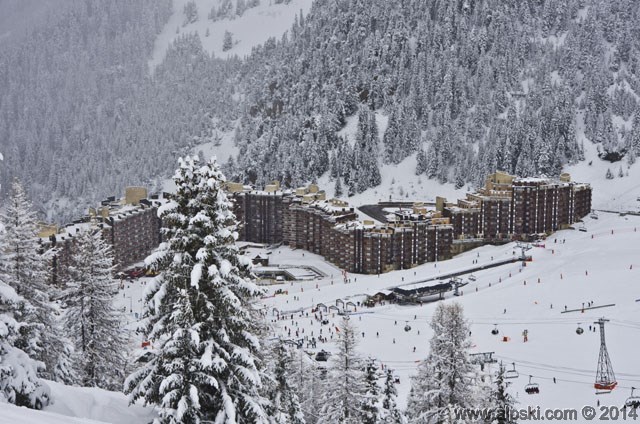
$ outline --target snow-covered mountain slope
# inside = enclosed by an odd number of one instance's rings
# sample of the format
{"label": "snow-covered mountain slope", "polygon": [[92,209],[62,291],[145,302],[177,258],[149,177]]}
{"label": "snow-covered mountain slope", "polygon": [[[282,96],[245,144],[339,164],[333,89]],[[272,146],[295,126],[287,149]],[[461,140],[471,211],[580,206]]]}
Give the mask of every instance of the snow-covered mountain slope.
{"label": "snow-covered mountain slope", "polygon": [[[155,43],[153,56],[149,63],[151,69],[163,61],[168,46],[181,34],[197,32],[205,49],[217,57],[225,58],[236,55],[242,57],[248,55],[253,47],[263,43],[271,37],[280,38],[292,25],[296,16],[300,13],[304,15],[310,10],[312,0],[291,0],[287,5],[283,2],[277,4],[272,0],[262,0],[258,6],[245,10],[241,16],[236,16],[232,19],[227,18],[214,21],[208,19],[208,15],[213,7],[219,8],[223,0],[196,0],[198,19],[194,22],[185,25],[185,18],[184,7],[188,0],[174,0],[173,5],[173,14],[158,37]],[[223,52],[223,39],[226,30],[232,34],[233,44],[231,49]],[[234,10],[236,2],[233,2]]]}
{"label": "snow-covered mountain slope", "polygon": [[[640,241],[640,217],[600,213],[599,219],[586,219],[587,232],[572,230],[561,231],[546,239],[544,247],[534,247],[529,252],[534,260],[523,268],[517,263],[475,273],[477,280],[464,287],[462,297],[447,296],[447,302],[456,301],[463,305],[472,330],[473,352],[494,352],[497,359],[507,364],[515,363],[521,377],[511,380],[511,392],[517,397],[520,407],[530,405],[552,408],[595,405],[598,399],[605,405],[622,405],[632,387],[640,385],[640,367],[637,361],[636,342],[640,326],[640,287],[636,284],[640,271],[637,246]],[[310,313],[311,306],[320,303],[335,305],[336,299],[358,301],[382,289],[471,267],[474,259],[483,264],[520,254],[514,243],[500,247],[486,246],[445,261],[377,276],[351,275],[352,283],[344,285],[339,270],[311,253],[281,249],[270,254],[271,263],[316,265],[329,276],[316,281],[291,283],[269,289],[285,288],[289,294],[264,299],[265,307],[293,314],[293,320],[276,323],[275,335],[285,334],[284,325],[298,329],[299,337],[319,335],[321,327],[327,338],[342,319],[332,313],[329,326],[320,326],[314,319],[299,317],[299,310]],[[428,324],[436,304],[429,303],[422,306],[401,306],[392,304],[361,309],[350,317],[361,333],[359,348],[363,355],[373,355],[386,365],[394,369],[400,378],[400,403],[404,405],[410,386],[409,376],[414,375],[418,364],[428,354],[428,341],[432,333]],[[607,345],[620,386],[609,395],[596,396],[593,386],[599,349],[599,333],[588,330],[602,316],[611,320],[606,327]],[[540,385],[540,395],[527,395],[523,390],[529,375]],[[580,312],[582,305],[592,301],[595,306],[614,304],[614,306]],[[332,343],[319,343],[317,349],[334,350]],[[525,329],[529,331],[529,341],[524,344],[522,334]],[[491,334],[495,323],[500,332],[498,336]],[[585,330],[584,335],[575,334],[579,325]],[[578,312],[562,313],[565,306]],[[405,324],[411,325],[411,331],[404,331]],[[511,338],[508,342],[501,341],[503,336]]]}
{"label": "snow-covered mountain slope", "polygon": [[[592,208],[619,211],[631,211],[636,212],[640,211],[640,167],[637,162],[630,166],[627,161],[612,163],[600,159],[597,155],[596,146],[588,142],[584,142],[586,160],[575,165],[564,167],[565,171],[571,174],[573,180],[591,183],[593,190]],[[608,180],[605,176],[610,169],[614,177]],[[618,176],[622,170],[623,177]]]}

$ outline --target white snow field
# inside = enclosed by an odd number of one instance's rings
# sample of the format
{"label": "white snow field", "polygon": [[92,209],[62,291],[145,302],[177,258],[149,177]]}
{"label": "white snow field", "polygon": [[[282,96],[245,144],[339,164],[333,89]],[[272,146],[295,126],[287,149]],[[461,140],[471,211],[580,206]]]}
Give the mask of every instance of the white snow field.
{"label": "white snow field", "polygon": [[[462,296],[456,298],[449,291],[445,302],[460,301],[471,324],[473,352],[495,352],[494,357],[509,365],[514,362],[520,378],[510,380],[510,388],[522,408],[531,405],[546,408],[571,408],[597,404],[621,406],[630,394],[630,387],[640,387],[640,367],[637,341],[640,332],[640,270],[640,216],[601,213],[598,219],[585,218],[586,232],[575,230],[560,231],[544,241],[544,247],[532,247],[527,253],[534,257],[523,269],[520,262],[474,273],[477,279],[462,288]],[[474,259],[481,265],[520,254],[514,243],[498,247],[485,246],[444,261],[380,275],[348,275],[352,283],[345,284],[340,270],[313,253],[281,247],[269,250],[249,248],[246,254],[252,258],[259,253],[270,257],[270,265],[304,265],[313,267],[326,276],[312,281],[299,281],[270,286],[263,302],[269,320],[275,320],[274,308],[290,319],[272,322],[273,335],[289,337],[283,327],[292,328],[291,339],[312,335],[329,337],[342,318],[338,315],[330,315],[330,324],[322,326],[312,317],[311,306],[320,303],[335,305],[337,299],[356,302],[383,289],[474,267]],[[410,376],[414,374],[419,361],[426,358],[431,331],[428,325],[436,303],[419,306],[381,305],[371,308],[360,307],[350,316],[360,335],[359,349],[363,355],[371,355],[395,370],[399,378],[399,404],[404,408],[410,387]],[[147,423],[153,416],[153,409],[137,406],[129,407],[123,394],[94,389],[68,387],[49,382],[55,403],[39,412],[3,405],[0,411],[0,423]],[[588,330],[599,317],[607,317],[606,341],[619,386],[610,394],[596,395],[593,386],[599,349],[599,333]],[[147,279],[128,281],[117,299],[117,304],[126,310],[130,329],[136,329],[136,315],[142,312],[142,298]],[[592,301],[597,306],[611,304],[616,306],[561,314],[565,305],[570,309],[581,309],[582,305]],[[540,387],[540,395],[528,395],[523,391],[531,374]],[[306,351],[334,350],[330,340]],[[134,336],[132,341],[141,355],[142,336]],[[526,328],[529,332],[529,341],[525,344],[521,335]],[[288,294],[271,296],[278,289],[286,290]],[[495,323],[500,332],[497,336],[490,334]],[[584,335],[575,334],[579,325],[585,330]],[[411,331],[403,331],[406,324],[411,326]],[[502,342],[504,335],[511,341]]]}
{"label": "white snow field", "polygon": [[[632,386],[640,387],[640,359],[637,342],[640,328],[640,217],[600,213],[597,220],[585,218],[587,231],[563,230],[544,241],[545,247],[534,247],[526,253],[533,255],[533,261],[523,268],[517,263],[473,273],[478,279],[462,288],[462,296],[455,298],[450,291],[445,302],[460,301],[471,324],[473,352],[495,352],[494,357],[510,365],[514,362],[521,377],[511,380],[511,390],[521,406],[533,405],[545,408],[565,408],[595,405],[598,399],[604,404],[622,406]],[[272,264],[305,264],[314,266],[333,276],[311,282],[295,282],[269,288],[270,294],[279,288],[288,290],[288,294],[263,299],[271,320],[275,320],[273,307],[290,318],[273,322],[274,334],[288,337],[288,329],[292,328],[291,338],[310,336],[330,336],[342,318],[331,313],[329,325],[321,326],[313,317],[311,306],[322,302],[328,306],[336,304],[336,299],[362,301],[365,294],[373,294],[382,289],[472,267],[475,259],[481,264],[520,254],[514,243],[500,247],[486,246],[463,254],[451,260],[376,276],[350,275],[351,283],[345,285],[339,270],[325,263],[317,255],[278,247],[270,256]],[[431,331],[428,325],[436,302],[416,306],[402,306],[393,304],[359,309],[350,316],[360,332],[359,348],[363,355],[371,355],[395,370],[400,378],[399,401],[404,406],[410,386],[409,376],[415,373],[418,362],[427,356]],[[609,352],[619,385],[612,393],[596,396],[593,385],[600,344],[600,332],[590,332],[588,327],[601,317],[607,317],[606,339]],[[529,379],[540,385],[540,395],[527,395],[523,390]],[[616,304],[610,307],[581,311],[582,305],[592,301],[594,306]],[[318,344],[316,350],[333,350],[331,342]],[[527,328],[529,335],[527,343],[523,341],[522,333]],[[584,335],[575,334],[579,325],[585,330]],[[499,335],[490,334],[495,324],[499,330]],[[578,312],[562,313],[565,306]],[[406,324],[412,327],[410,331],[403,331]],[[298,312],[302,307],[304,318]],[[506,335],[511,341],[502,341]]]}
{"label": "white snow field", "polygon": [[[149,62],[149,66],[152,70],[163,60],[170,44],[181,34],[198,33],[204,49],[217,57],[224,58],[235,56],[242,57],[249,55],[254,47],[265,42],[271,37],[278,39],[291,28],[296,16],[302,13],[305,17],[311,7],[312,0],[292,0],[287,4],[283,3],[277,4],[272,0],[261,0],[260,5],[247,10],[239,18],[214,21],[207,19],[208,14],[213,6],[219,7],[222,0],[196,0],[199,17],[197,21],[183,26],[185,18],[183,9],[188,0],[174,0],[173,5],[173,13],[166,25],[156,39],[152,58]],[[222,49],[225,30],[231,32],[234,42],[233,47],[225,53]],[[208,29],[210,36],[205,36]],[[179,27],[179,33],[175,32]],[[235,10],[235,0],[233,4]]]}
{"label": "white snow field", "polygon": [[128,400],[124,394],[95,388],[69,387],[56,382],[46,381],[50,388],[53,400],[52,404],[39,411],[3,403],[0,404],[0,424],[88,424],[103,423],[126,424],[139,424],[150,422],[157,416],[152,408],[145,408],[139,405],[128,406]]}

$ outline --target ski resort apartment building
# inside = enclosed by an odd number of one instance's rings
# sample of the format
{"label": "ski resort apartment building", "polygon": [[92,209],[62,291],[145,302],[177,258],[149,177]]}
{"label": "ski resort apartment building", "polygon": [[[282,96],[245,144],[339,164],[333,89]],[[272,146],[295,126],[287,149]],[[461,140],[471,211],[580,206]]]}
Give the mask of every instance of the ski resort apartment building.
{"label": "ski resort apartment building", "polygon": [[446,259],[451,257],[452,227],[434,211],[428,213],[417,205],[413,210],[395,214],[393,218],[383,224],[368,220],[359,220],[355,209],[342,200],[336,199],[327,200],[324,192],[314,184],[294,190],[281,190],[278,182],[273,182],[260,191],[235,183],[229,183],[227,187],[234,201],[234,211],[240,223],[239,238],[244,241],[272,244],[282,243],[318,254],[342,269],[354,273],[377,274],[396,269],[406,269],[426,262]]}
{"label": "ski resort apartment building", "polygon": [[461,240],[472,238],[486,240],[501,240],[526,239],[537,234],[544,234],[567,228],[590,212],[592,191],[589,184],[572,182],[569,174],[562,174],[558,180],[546,178],[519,178],[499,171],[488,176],[484,186],[476,192],[467,194],[465,198],[451,204],[439,196],[436,200],[436,209],[450,219],[456,239]]}
{"label": "ski resort apartment building", "polygon": [[[543,178],[520,178],[497,171],[487,177],[484,187],[453,203],[437,196],[435,204],[404,203],[399,207],[386,209],[384,220],[359,219],[359,212],[341,199],[326,199],[325,193],[315,184],[293,190],[283,190],[278,182],[269,183],[262,191],[232,181],[226,184],[239,225],[239,240],[267,244],[284,244],[318,254],[345,271],[353,273],[378,274],[398,269],[407,269],[424,263],[448,259],[453,255],[481,244],[523,240],[569,227],[591,211],[591,188],[588,184],[572,182],[568,174],[562,174],[558,180]],[[97,208],[90,208],[87,215],[60,229],[54,226],[44,226],[41,235],[44,243],[58,248],[54,263],[56,279],[66,271],[78,233],[88,226],[101,231],[103,237],[113,248],[115,269],[119,271],[141,261],[159,245],[161,223],[157,209],[168,199],[168,194],[148,196],[144,187],[128,187],[122,199],[108,198]]]}
{"label": "ski resort apartment building", "polygon": [[438,196],[432,209],[421,203],[415,203],[410,207],[401,208],[387,214],[385,221],[376,223],[371,220],[358,220],[358,213],[344,201],[337,199],[327,200],[324,192],[314,185],[293,190],[281,190],[279,182],[273,182],[261,190],[235,183],[228,183],[227,188],[234,202],[234,211],[240,224],[239,240],[269,244],[281,243],[318,254],[342,269],[354,273],[377,274],[397,269],[405,269],[428,262],[450,258],[454,252],[460,252],[479,244],[525,240],[568,227],[589,213],[591,209],[591,188],[588,184],[571,182],[569,174],[562,174],[558,180],[546,178],[520,178],[501,172],[488,175],[484,187],[453,204]]}
{"label": "ski resort apartment building", "polygon": [[158,207],[165,201],[165,196],[157,195],[147,196],[147,190],[143,187],[127,187],[123,199],[117,199],[114,195],[102,201],[100,206],[96,208],[89,208],[87,215],[59,229],[55,226],[43,226],[39,235],[46,245],[57,248],[54,260],[54,280],[60,278],[67,270],[70,259],[74,251],[75,239],[80,232],[92,228],[102,233],[102,238],[111,245],[114,257],[115,270],[119,271],[145,259],[160,243],[160,233],[161,221],[158,216]]}

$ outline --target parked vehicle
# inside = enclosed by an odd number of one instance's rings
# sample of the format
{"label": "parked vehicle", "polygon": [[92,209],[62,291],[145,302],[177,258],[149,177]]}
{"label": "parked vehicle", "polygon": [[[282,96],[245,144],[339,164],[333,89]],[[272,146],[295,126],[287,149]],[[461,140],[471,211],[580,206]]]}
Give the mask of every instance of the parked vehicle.
{"label": "parked vehicle", "polygon": [[137,358],[135,362],[140,363],[146,363],[152,360],[156,355],[156,354],[150,351],[147,351],[139,357]]}
{"label": "parked vehicle", "polygon": [[315,359],[316,361],[320,361],[324,362],[328,361],[330,354],[329,352],[322,350],[316,354]]}

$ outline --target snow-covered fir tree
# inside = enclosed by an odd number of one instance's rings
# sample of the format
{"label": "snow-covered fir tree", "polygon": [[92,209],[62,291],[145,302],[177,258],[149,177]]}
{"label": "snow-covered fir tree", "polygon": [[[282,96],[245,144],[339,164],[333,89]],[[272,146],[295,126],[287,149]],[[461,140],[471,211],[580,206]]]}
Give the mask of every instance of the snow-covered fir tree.
{"label": "snow-covered fir tree", "polygon": [[607,168],[606,174],[605,175],[606,179],[613,179],[614,177],[613,173],[611,172],[610,168]]}
{"label": "snow-covered fir tree", "polygon": [[408,399],[407,414],[410,423],[442,423],[450,407],[459,408],[467,408],[472,407],[476,404],[475,373],[468,356],[468,350],[470,346],[468,324],[464,317],[462,306],[457,303],[446,304],[441,302],[436,308],[431,323],[434,334],[430,342],[430,351],[428,357],[419,364],[417,376],[413,377],[411,391]]}
{"label": "snow-covered fir tree", "polygon": [[35,313],[32,307],[13,288],[2,281],[0,276],[0,405],[6,402],[26,407],[39,409],[48,404],[50,399],[50,394],[48,386],[38,378],[38,371],[45,368],[44,363],[35,360],[17,346],[24,334],[28,334],[32,332],[33,323],[24,322],[25,314]]}
{"label": "snow-covered fir tree", "polygon": [[64,282],[63,300],[65,304],[65,326],[67,334],[73,342],[75,353],[75,366],[80,384],[87,387],[98,387],[110,390],[122,390],[127,359],[127,340],[124,334],[123,316],[113,305],[118,283],[113,277],[113,256],[111,247],[103,238],[100,229],[96,227],[82,231],[75,240],[74,250],[69,263],[69,269]]}
{"label": "snow-covered fir tree", "polygon": [[487,404],[491,414],[492,419],[491,424],[515,424],[516,422],[507,411],[514,408],[516,401],[507,391],[508,383],[506,382],[505,375],[505,369],[504,364],[500,363],[490,390],[489,398]]}
{"label": "snow-covered fir tree", "polygon": [[355,326],[347,319],[343,319],[340,327],[336,327],[336,345],[337,351],[332,357],[330,361],[327,379],[325,381],[325,391],[317,423],[326,424],[346,423],[353,424],[362,422],[362,407],[366,391],[363,367],[363,362],[356,349],[357,343]]}
{"label": "snow-covered fir tree", "polygon": [[269,409],[271,418],[274,424],[305,424],[304,415],[299,401],[298,394],[299,389],[294,386],[295,382],[293,371],[294,366],[292,353],[281,338],[272,346],[272,362],[269,373],[272,381],[266,388],[272,404]]}
{"label": "snow-covered fir tree", "polygon": [[196,2],[194,0],[190,0],[184,6],[183,10],[185,17],[183,24],[183,26],[196,22],[198,19],[198,11]]}
{"label": "snow-covered fir tree", "polygon": [[391,424],[402,424],[406,422],[403,413],[397,408],[397,390],[395,386],[395,378],[393,372],[393,370],[387,367],[384,373],[384,384],[382,390],[381,418],[384,420],[383,422]]}
{"label": "snow-covered fir tree", "polygon": [[226,30],[223,37],[222,51],[226,51],[230,50],[233,46],[233,38],[232,33],[227,30]]}
{"label": "snow-covered fir tree", "polygon": [[335,197],[339,197],[343,195],[342,181],[341,183],[342,178],[337,176],[334,188],[334,195]]}
{"label": "snow-covered fir tree", "polygon": [[361,422],[364,424],[375,424],[382,422],[382,418],[380,396],[380,388],[378,384],[378,380],[381,376],[379,370],[379,366],[374,358],[370,357],[366,359],[364,366],[364,379],[365,389],[362,402],[361,411]]}
{"label": "snow-covered fir tree", "polygon": [[174,181],[178,189],[175,199],[158,211],[164,223],[162,244],[146,261],[161,274],[147,288],[144,317],[145,333],[157,345],[157,357],[128,377],[125,389],[132,403],[140,399],[159,408],[159,423],[194,423],[206,421],[222,423],[267,423],[269,401],[261,395],[264,376],[260,337],[263,325],[253,305],[262,292],[252,280],[249,260],[240,255],[235,242],[237,238],[237,224],[223,186],[225,180],[214,159],[202,164],[195,158],[180,159]]}
{"label": "snow-covered fir tree", "polygon": [[293,378],[296,382],[299,395],[299,399],[304,416],[306,424],[317,424],[319,417],[319,413],[324,395],[323,374],[327,373],[326,369],[321,368],[300,349],[293,367]]}
{"label": "snow-covered fir tree", "polygon": [[378,161],[379,152],[378,143],[379,145],[378,131],[375,114],[366,107],[362,107],[358,116],[358,125],[354,149],[353,162],[351,169],[352,173],[349,179],[349,194],[360,193],[369,188],[374,187],[380,184],[381,178]]}
{"label": "snow-covered fir tree", "polygon": [[416,156],[417,162],[415,172],[416,175],[420,175],[425,173],[427,170],[428,166],[428,162],[427,155],[424,149],[423,148],[419,148],[418,150],[417,157]]}
{"label": "snow-covered fir tree", "polygon": [[50,268],[49,263],[50,255],[41,255],[42,248],[38,235],[38,226],[36,216],[22,186],[18,181],[14,180],[12,187],[11,196],[0,216],[4,227],[4,232],[0,238],[0,276],[8,284],[14,288],[19,295],[23,297],[36,308],[45,308],[49,302],[49,288]]}
{"label": "snow-covered fir tree", "polygon": [[62,334],[60,317],[56,307],[51,301],[57,296],[57,289],[51,285],[51,263],[53,251],[45,249],[40,242],[37,219],[30,202],[21,184],[16,179],[12,184],[11,196],[0,216],[0,221],[4,227],[4,232],[0,234],[0,279],[12,287],[24,300],[18,303],[26,310],[15,312],[22,315],[21,321],[31,324],[23,327],[16,345],[32,358],[45,364],[38,372],[39,376],[48,379],[66,382],[74,381],[70,360],[71,351],[68,339]]}

